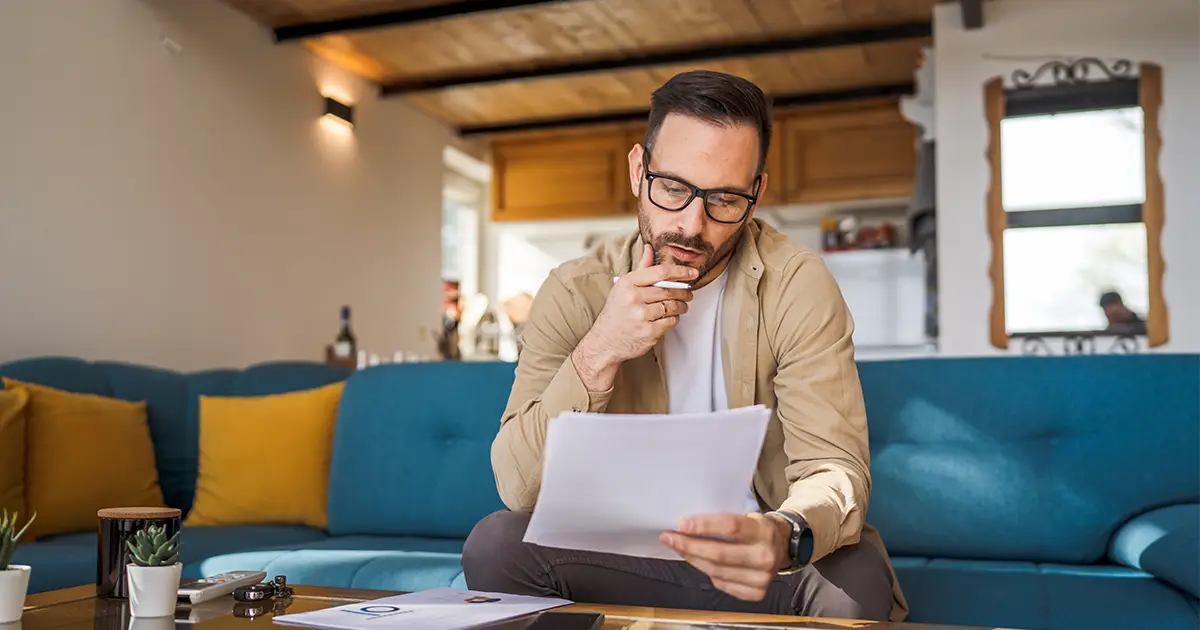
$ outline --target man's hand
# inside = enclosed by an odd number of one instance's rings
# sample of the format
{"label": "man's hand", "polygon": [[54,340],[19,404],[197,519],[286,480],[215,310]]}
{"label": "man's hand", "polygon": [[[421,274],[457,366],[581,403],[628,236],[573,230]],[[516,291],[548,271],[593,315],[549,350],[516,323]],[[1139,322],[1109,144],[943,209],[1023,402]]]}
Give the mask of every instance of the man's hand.
{"label": "man's hand", "polygon": [[709,576],[715,587],[737,598],[748,601],[762,601],[777,572],[789,566],[787,543],[790,527],[785,519],[756,513],[745,514],[727,514],[695,517],[683,520],[678,531],[664,532],[661,536],[662,542],[675,550],[690,564]]}
{"label": "man's hand", "polygon": [[693,294],[690,289],[668,289],[651,286],[657,282],[665,280],[689,282],[696,279],[697,270],[686,266],[653,264],[653,250],[650,245],[646,245],[640,267],[619,279],[614,285],[601,312],[588,333],[583,337],[571,358],[585,385],[591,391],[604,391],[611,387],[618,367],[625,361],[642,355],[649,351],[666,332],[678,323],[680,314],[686,313]]}

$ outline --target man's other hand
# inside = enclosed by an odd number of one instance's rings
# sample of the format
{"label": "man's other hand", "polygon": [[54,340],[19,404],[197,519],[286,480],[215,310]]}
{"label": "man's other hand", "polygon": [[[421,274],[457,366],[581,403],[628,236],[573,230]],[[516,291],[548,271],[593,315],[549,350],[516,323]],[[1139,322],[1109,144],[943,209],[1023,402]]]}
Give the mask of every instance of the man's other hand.
{"label": "man's other hand", "polygon": [[789,524],[782,519],[757,513],[744,514],[727,514],[692,517],[681,522],[678,531],[664,532],[661,536],[662,542],[676,551],[690,564],[709,576],[714,586],[734,597],[748,601],[761,601],[778,572],[788,565],[787,543]]}
{"label": "man's other hand", "polygon": [[600,314],[573,354],[572,359],[586,386],[593,391],[603,391],[611,387],[617,369],[623,362],[643,355],[649,351],[667,331],[678,323],[680,315],[687,312],[693,293],[688,289],[670,289],[652,286],[661,280],[687,282],[695,280],[697,272],[694,268],[676,265],[653,265],[653,249],[646,245],[640,267],[616,281]]}

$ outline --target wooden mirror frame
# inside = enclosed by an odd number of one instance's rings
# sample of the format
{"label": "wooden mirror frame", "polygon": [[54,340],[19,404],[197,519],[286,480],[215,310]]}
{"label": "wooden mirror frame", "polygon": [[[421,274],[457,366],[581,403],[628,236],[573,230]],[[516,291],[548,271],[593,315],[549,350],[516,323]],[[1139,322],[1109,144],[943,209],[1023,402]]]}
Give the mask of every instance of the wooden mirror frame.
{"label": "wooden mirror frame", "polygon": [[[1144,131],[1145,200],[1142,205],[1142,219],[1147,235],[1147,260],[1149,307],[1146,317],[1147,330],[1146,336],[1149,347],[1165,345],[1169,338],[1167,309],[1163,293],[1164,262],[1161,251],[1161,236],[1164,220],[1164,188],[1159,168],[1162,139],[1159,125],[1163,85],[1161,65],[1142,62],[1139,66],[1139,104],[1143,111]],[[990,170],[990,181],[987,197],[987,228],[992,251],[990,270],[993,292],[990,314],[990,341],[995,348],[1008,349],[1009,341],[1005,317],[1005,299],[1003,233],[1007,225],[1002,193],[1001,124],[1005,116],[1005,91],[1003,77],[994,77],[984,84],[985,113],[989,131],[987,153]]]}

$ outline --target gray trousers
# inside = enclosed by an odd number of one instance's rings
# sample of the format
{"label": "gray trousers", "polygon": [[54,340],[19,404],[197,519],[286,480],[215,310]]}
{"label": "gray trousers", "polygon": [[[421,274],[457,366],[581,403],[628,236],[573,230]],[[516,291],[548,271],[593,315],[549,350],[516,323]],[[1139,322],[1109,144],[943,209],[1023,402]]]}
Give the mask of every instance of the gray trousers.
{"label": "gray trousers", "polygon": [[882,553],[867,541],[844,547],[792,575],[775,577],[763,601],[743,601],[716,589],[706,575],[685,562],[540,547],[522,542],[530,514],[502,511],[491,514],[476,525],[465,543],[462,562],[468,587],[473,590],[526,595],[559,597],[583,603],[875,620],[888,620],[892,605],[892,575]]}

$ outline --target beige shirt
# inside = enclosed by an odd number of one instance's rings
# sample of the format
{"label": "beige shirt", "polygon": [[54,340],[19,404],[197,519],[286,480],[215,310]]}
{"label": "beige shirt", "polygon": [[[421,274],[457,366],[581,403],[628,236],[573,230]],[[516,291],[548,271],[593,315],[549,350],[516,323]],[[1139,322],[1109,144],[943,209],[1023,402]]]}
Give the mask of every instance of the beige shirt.
{"label": "beige shirt", "polygon": [[[761,404],[773,410],[754,480],[754,491],[764,510],[788,509],[804,516],[814,536],[814,562],[843,546],[865,540],[884,550],[877,532],[863,521],[871,491],[867,422],[852,340],[853,322],[837,284],[816,252],[797,245],[757,218],[750,222],[729,264],[719,323],[722,366],[729,408]],[[562,412],[668,413],[667,385],[661,367],[663,342],[645,355],[622,364],[609,391],[589,393],[568,357],[598,316],[613,285],[613,277],[630,272],[644,246],[639,234],[604,243],[587,256],[567,262],[553,270],[538,292],[524,331],[514,386],[490,453],[500,496],[510,511],[532,511],[538,497],[547,422]],[[893,621],[905,618],[907,607],[898,585],[894,589]]]}

